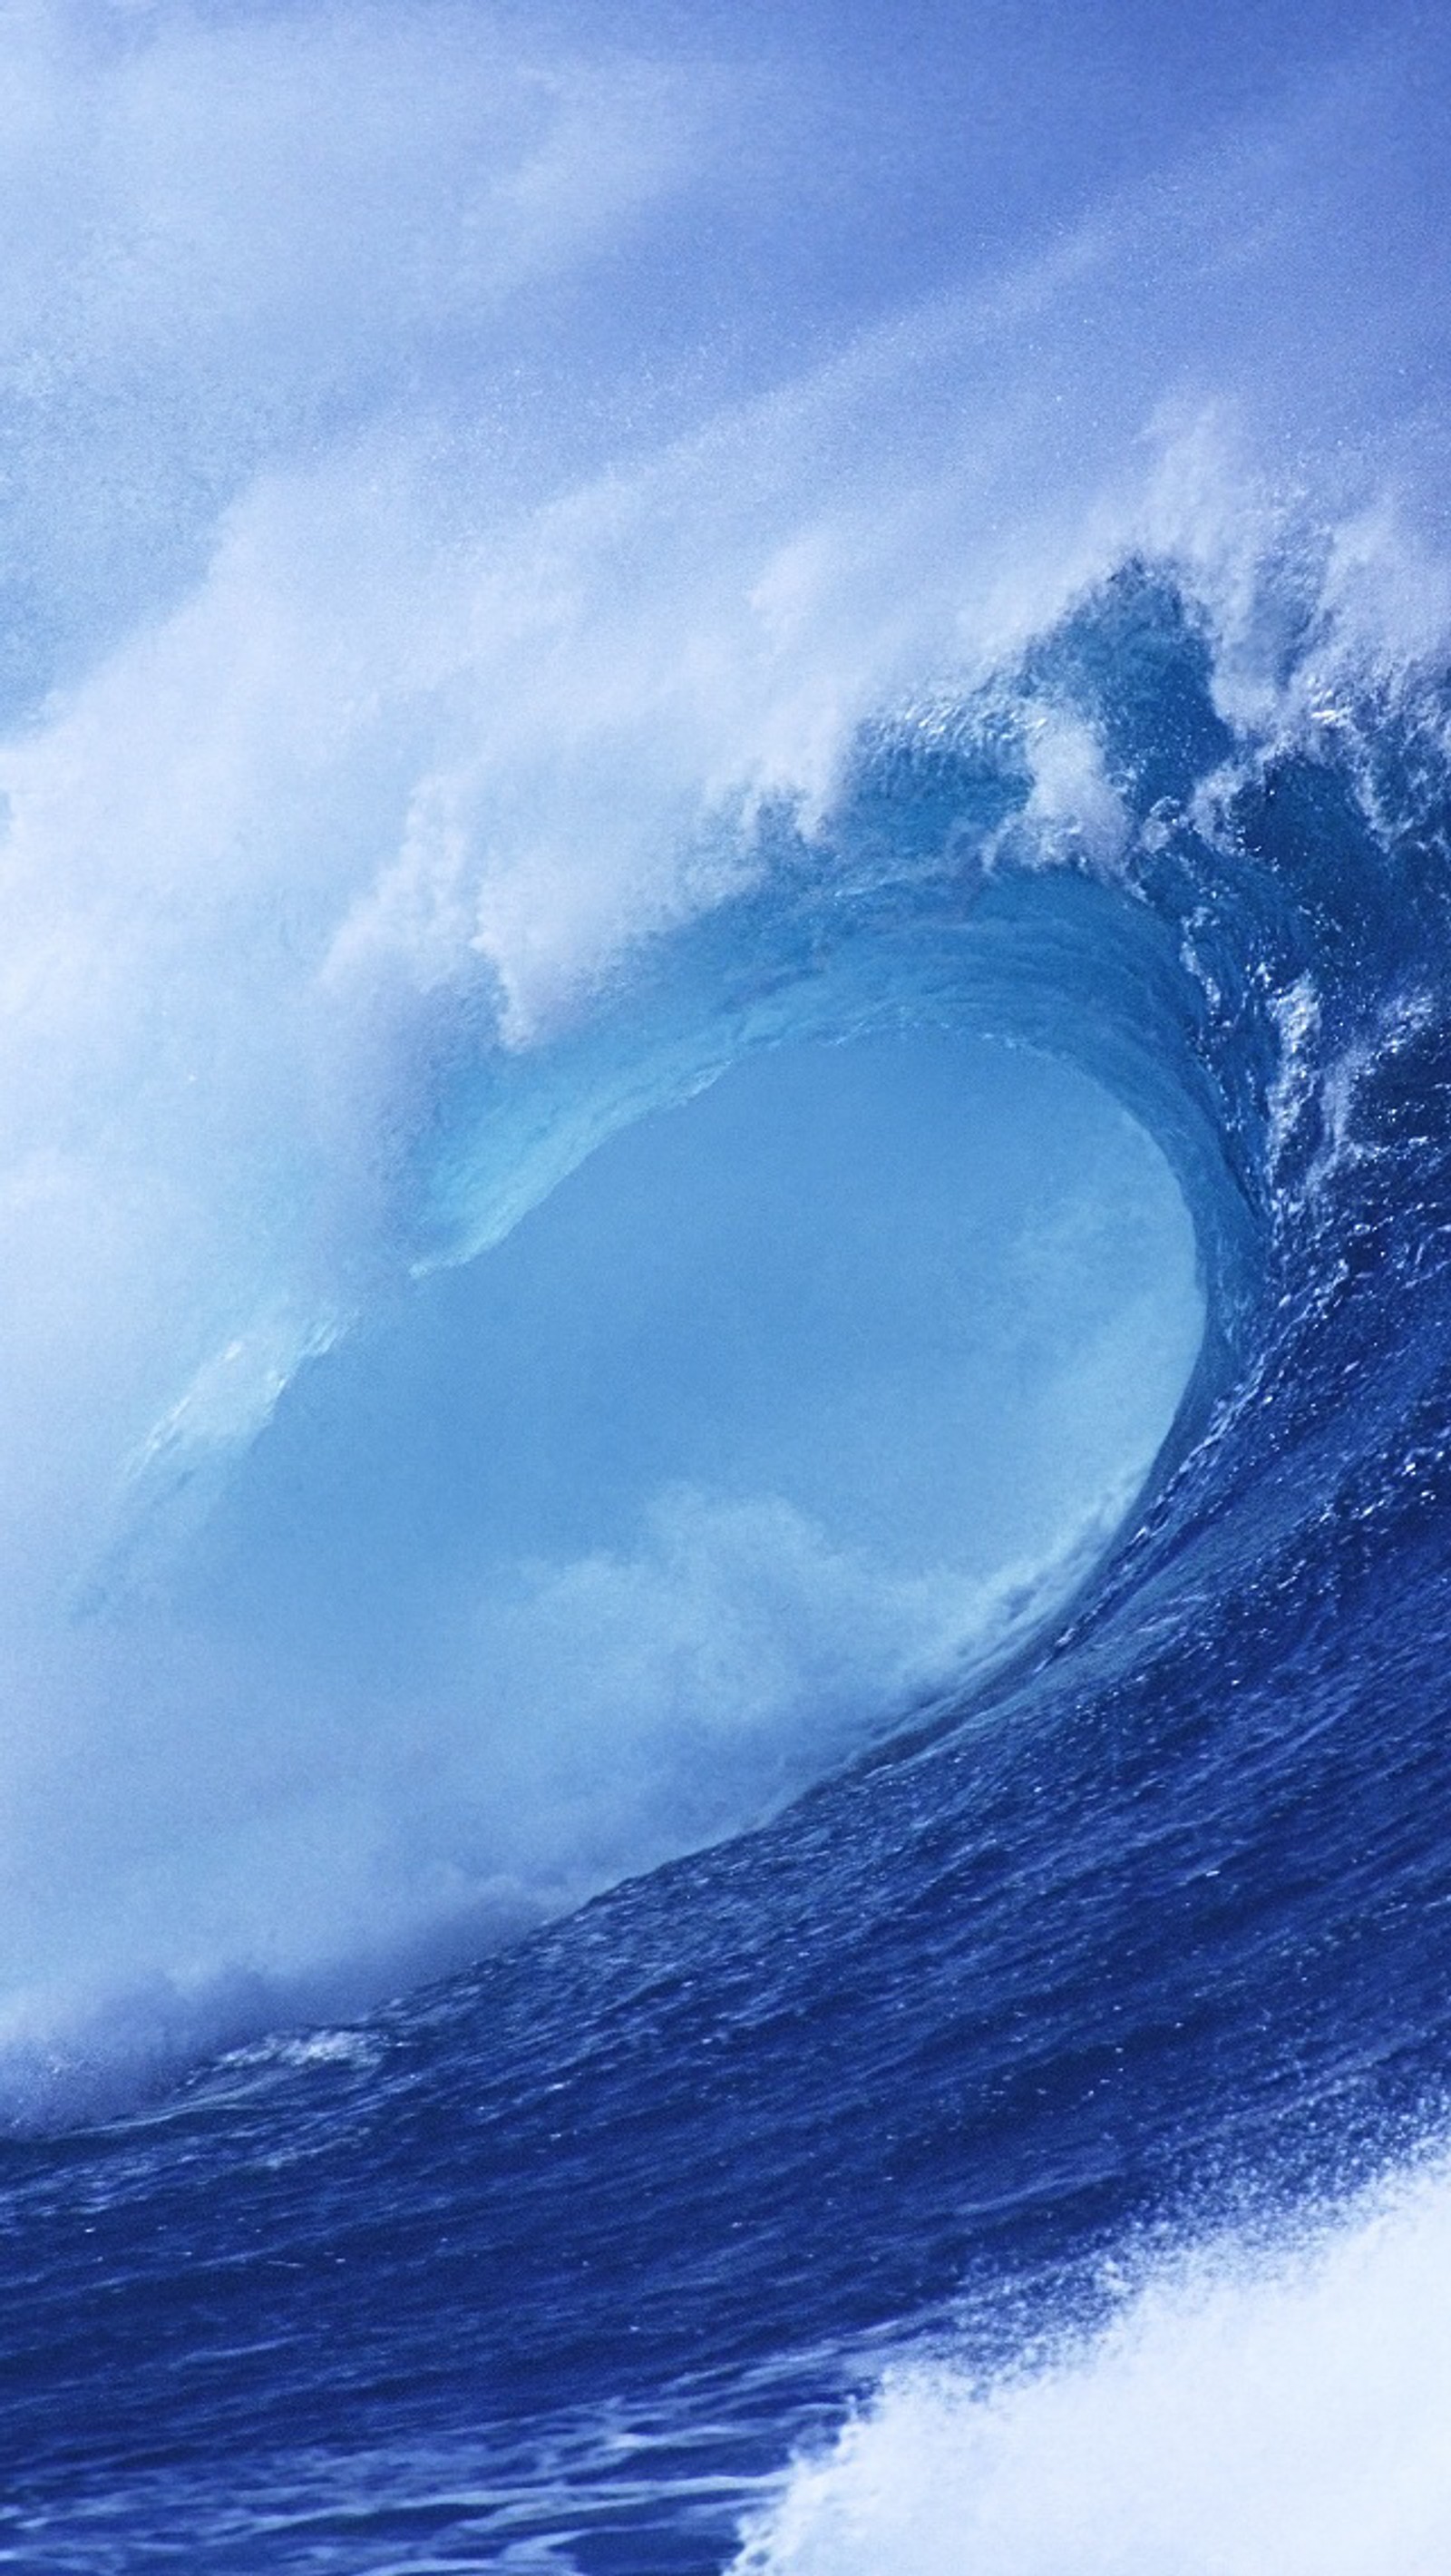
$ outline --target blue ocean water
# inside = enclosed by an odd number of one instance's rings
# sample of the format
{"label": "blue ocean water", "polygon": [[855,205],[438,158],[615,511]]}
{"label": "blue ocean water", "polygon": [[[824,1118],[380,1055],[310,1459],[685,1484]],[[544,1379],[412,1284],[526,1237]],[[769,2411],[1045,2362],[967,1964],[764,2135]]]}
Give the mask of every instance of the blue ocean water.
{"label": "blue ocean water", "polygon": [[0,2564],[30,2571],[479,2569],[633,2576],[1439,2576],[1451,2560],[1451,2005],[1451,650],[1444,530],[1446,38],[1419,18],[1202,14],[1202,53],[1137,10],[906,14],[890,65],[865,14],[316,9],[159,7],[15,12],[6,348],[5,1333],[0,1942]]}

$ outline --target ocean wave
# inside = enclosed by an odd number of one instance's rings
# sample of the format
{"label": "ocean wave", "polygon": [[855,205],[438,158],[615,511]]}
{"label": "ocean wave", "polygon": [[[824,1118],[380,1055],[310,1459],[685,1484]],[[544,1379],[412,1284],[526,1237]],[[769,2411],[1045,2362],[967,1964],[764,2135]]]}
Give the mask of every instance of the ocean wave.
{"label": "ocean wave", "polygon": [[[387,1208],[401,1267],[355,1271],[352,1310],[281,1310],[243,1330],[107,1476],[73,1407],[37,1442],[80,1509],[39,1552],[28,1512],[20,1670],[31,1697],[60,1694],[67,1717],[56,1751],[31,1764],[27,1830],[34,1852],[61,1827],[95,1892],[12,1920],[11,2060],[28,2098],[49,2050],[61,2070],[110,2057],[165,2064],[250,2017],[339,2009],[633,1872],[740,1828],[933,1704],[944,1707],[1074,1591],[1082,1623],[1109,1617],[1199,1526],[1263,1549],[1297,1409],[1346,1474],[1364,1421],[1344,1427],[1321,1393],[1350,1212],[1395,1149],[1376,1140],[1377,1101],[1439,1046],[1438,959],[1445,944],[1433,843],[1443,779],[1439,682],[1404,666],[1397,680],[1306,610],[1269,716],[1236,725],[1218,675],[1234,660],[1184,571],[1131,558],[1034,641],[955,700],[939,694],[863,725],[825,803],[775,793],[710,819],[681,918],[654,925],[561,1019],[533,1029],[495,972],[487,1027],[459,1018],[458,974],[418,982],[415,1027],[431,1029],[384,1196],[353,1209],[350,1261]],[[320,989],[419,935],[416,909],[353,916]],[[1158,1457],[1157,1501],[1103,1583],[1085,1571]],[[132,1422],[171,1335],[168,1308],[140,1310],[152,1348],[128,1362]],[[88,1728],[106,1735],[106,1812],[92,1815],[74,1767]],[[1247,1532],[1227,1517],[1235,1488],[1258,1479]]]}
{"label": "ocean wave", "polygon": [[1329,12],[990,11],[624,7],[39,5],[6,15],[0,307],[0,1348],[0,2228],[7,2338],[0,2558],[128,2576],[186,2542],[199,2566],[814,2570],[1034,2566],[1427,2572],[1449,2554],[1434,2406],[1444,2355],[1451,1254],[1451,584],[1446,553],[1444,39],[1409,9],[1348,32]]}

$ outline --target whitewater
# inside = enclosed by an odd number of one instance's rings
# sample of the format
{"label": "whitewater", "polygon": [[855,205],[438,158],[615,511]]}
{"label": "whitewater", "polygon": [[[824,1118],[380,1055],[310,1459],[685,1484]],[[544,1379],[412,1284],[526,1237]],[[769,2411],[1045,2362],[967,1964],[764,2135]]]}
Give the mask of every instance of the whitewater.
{"label": "whitewater", "polygon": [[1416,9],[908,8],[422,0],[21,0],[0,12],[0,1425],[0,2564],[28,2571],[479,2569],[626,2576],[1437,2576],[1451,2563],[1451,1749],[1451,616],[1448,33]]}

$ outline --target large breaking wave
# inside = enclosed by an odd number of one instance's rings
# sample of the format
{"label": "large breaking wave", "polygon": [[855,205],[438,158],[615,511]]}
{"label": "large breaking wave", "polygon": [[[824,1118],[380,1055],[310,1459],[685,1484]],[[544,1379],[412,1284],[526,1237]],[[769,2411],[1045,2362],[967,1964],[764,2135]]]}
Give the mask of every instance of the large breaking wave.
{"label": "large breaking wave", "polygon": [[1438,63],[1407,27],[1238,29],[1177,120],[1184,66],[1123,11],[1101,61],[1046,27],[1030,119],[1018,21],[949,49],[931,12],[897,31],[913,109],[897,131],[868,26],[536,16],[171,8],[17,13],[4,308],[4,1405],[0,2011],[18,2564],[133,2568],[183,2520],[203,2564],[833,2570],[1013,2567],[1432,2570],[1451,2514],[1425,2393],[1444,2365],[1445,1749],[1450,731]]}

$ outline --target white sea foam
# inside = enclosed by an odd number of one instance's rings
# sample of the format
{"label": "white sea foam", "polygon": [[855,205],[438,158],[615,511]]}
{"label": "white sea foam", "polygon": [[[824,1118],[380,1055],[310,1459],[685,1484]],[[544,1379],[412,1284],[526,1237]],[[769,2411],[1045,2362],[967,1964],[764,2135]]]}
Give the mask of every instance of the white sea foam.
{"label": "white sea foam", "polygon": [[943,2363],[898,2371],[829,2455],[799,2464],[779,2501],[756,2521],[734,2567],[743,2576],[1036,2576],[1380,2576],[1438,2576],[1451,2559],[1451,2453],[1445,2430],[1451,2382],[1451,2182],[1440,2172],[1376,2196],[1319,2239],[1272,2255],[1228,2244],[1177,2263],[1139,2289],[1101,2339],[1024,2375],[985,2385]]}

